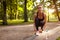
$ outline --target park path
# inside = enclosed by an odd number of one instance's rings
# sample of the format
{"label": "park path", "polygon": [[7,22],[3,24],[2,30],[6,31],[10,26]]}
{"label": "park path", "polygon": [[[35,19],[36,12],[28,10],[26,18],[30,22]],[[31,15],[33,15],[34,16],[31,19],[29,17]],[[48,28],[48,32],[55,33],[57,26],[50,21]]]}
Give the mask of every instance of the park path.
{"label": "park path", "polygon": [[[45,30],[48,30],[48,32],[45,32],[41,36],[38,36],[36,37],[34,36],[34,31],[33,31],[33,24],[29,24],[30,25],[0,26],[0,40],[27,40],[27,39],[29,40],[31,39],[31,40],[46,40],[46,35],[45,34],[47,34],[48,39],[47,40],[56,40],[56,38],[60,36],[60,23],[47,23],[47,26]],[[32,38],[30,38],[30,37],[32,37]],[[29,37],[30,39],[28,39]],[[33,37],[34,39],[32,39]],[[32,35],[32,36],[31,36]],[[34,37],[35,37],[35,38]]]}

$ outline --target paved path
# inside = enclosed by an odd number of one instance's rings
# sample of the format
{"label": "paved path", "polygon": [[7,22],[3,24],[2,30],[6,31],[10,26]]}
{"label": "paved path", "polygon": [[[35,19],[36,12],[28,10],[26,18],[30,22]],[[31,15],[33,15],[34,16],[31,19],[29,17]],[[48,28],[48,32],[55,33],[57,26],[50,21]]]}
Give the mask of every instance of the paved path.
{"label": "paved path", "polygon": [[[49,38],[47,40],[56,40],[56,38],[60,36],[60,24],[58,23],[47,23],[47,26],[45,30],[48,30],[48,32],[46,32],[44,31],[41,36],[35,36],[34,33],[33,28],[33,24],[27,25],[23,25],[11,26],[0,26],[0,40],[27,40],[27,39],[30,40],[31,39],[32,40],[46,40],[46,38]],[[46,34],[47,34],[47,35],[46,36]],[[29,39],[28,39],[28,38],[29,38]]]}
{"label": "paved path", "polygon": [[[47,31],[48,32],[44,32],[39,36],[34,39],[36,40],[56,40],[56,37],[60,36],[60,26],[59,26],[55,28]],[[59,35],[58,36],[58,34],[59,34]]]}

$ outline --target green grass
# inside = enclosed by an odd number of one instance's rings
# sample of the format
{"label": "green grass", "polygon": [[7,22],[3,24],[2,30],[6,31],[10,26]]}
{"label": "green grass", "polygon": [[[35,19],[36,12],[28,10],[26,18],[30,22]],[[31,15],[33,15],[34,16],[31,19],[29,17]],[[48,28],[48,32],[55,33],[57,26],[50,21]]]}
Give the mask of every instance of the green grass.
{"label": "green grass", "polygon": [[[8,25],[21,25],[28,24],[32,24],[33,22],[33,20],[29,20],[28,22],[23,22],[25,21],[21,19],[19,20],[7,20]],[[56,18],[55,20],[50,20],[50,22],[57,22]],[[2,25],[2,20],[0,20],[0,25]]]}
{"label": "green grass", "polygon": [[13,25],[24,24],[29,24],[34,22],[32,21],[24,22],[24,20],[8,20],[8,25]]}
{"label": "green grass", "polygon": [[59,37],[55,40],[60,40],[60,37]]}
{"label": "green grass", "polygon": [[[7,20],[8,25],[21,25],[28,24],[32,24],[34,22],[31,20],[27,22],[24,22],[24,20]],[[2,24],[2,20],[0,20],[0,26]]]}

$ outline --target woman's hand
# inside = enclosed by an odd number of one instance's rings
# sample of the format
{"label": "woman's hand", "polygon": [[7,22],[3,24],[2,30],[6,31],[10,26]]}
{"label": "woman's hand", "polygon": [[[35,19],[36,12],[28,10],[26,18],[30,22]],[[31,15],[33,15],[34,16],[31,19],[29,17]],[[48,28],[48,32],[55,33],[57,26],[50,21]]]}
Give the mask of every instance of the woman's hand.
{"label": "woman's hand", "polygon": [[37,31],[35,27],[34,30],[35,31]]}
{"label": "woman's hand", "polygon": [[42,29],[40,29],[39,32],[42,33]]}
{"label": "woman's hand", "polygon": [[43,27],[43,30],[47,29],[46,28],[46,22]]}

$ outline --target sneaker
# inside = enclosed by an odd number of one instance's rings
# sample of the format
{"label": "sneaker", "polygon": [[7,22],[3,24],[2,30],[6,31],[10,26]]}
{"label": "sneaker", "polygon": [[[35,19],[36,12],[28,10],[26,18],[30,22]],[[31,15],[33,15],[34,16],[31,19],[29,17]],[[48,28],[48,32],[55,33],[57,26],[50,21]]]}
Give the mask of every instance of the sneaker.
{"label": "sneaker", "polygon": [[36,35],[39,36],[42,34],[38,32],[37,33],[36,31]]}

